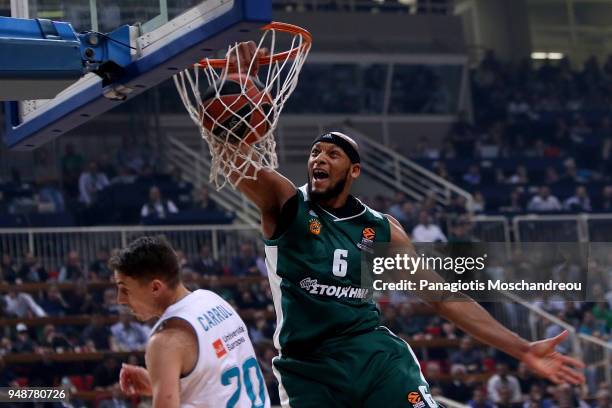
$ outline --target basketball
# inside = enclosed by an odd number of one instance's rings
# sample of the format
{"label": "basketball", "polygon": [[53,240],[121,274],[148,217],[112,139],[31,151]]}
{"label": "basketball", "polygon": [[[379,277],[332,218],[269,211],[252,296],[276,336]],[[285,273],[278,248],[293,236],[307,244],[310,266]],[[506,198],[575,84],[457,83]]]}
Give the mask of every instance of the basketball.
{"label": "basketball", "polygon": [[226,79],[210,86],[203,96],[202,111],[201,117],[204,128],[223,141],[235,144],[243,141],[250,145],[255,142],[267,132],[272,119],[269,115],[272,107],[272,99],[269,93],[264,91],[264,87],[256,77],[237,74],[229,74]]}

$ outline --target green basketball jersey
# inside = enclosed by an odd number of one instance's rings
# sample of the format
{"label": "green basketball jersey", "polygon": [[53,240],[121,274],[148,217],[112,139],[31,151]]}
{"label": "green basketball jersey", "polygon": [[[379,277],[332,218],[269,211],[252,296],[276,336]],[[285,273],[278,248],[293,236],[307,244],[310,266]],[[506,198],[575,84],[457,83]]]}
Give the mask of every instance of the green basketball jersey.
{"label": "green basketball jersey", "polygon": [[298,208],[296,217],[285,232],[277,239],[265,240],[266,261],[277,317],[277,326],[273,341],[277,348],[286,352],[298,351],[334,337],[370,330],[379,325],[379,312],[371,298],[371,289],[360,287],[361,277],[362,250],[369,251],[373,243],[390,242],[390,225],[385,216],[365,206],[361,213],[347,218],[338,218],[309,200],[306,185],[298,189]]}

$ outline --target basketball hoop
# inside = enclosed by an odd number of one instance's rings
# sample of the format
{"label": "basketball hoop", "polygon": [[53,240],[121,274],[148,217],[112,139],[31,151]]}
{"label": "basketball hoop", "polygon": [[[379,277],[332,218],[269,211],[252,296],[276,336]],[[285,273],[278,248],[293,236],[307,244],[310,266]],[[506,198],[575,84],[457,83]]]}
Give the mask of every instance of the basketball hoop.
{"label": "basketball hoop", "polygon": [[[276,168],[278,164],[273,134],[285,103],[296,87],[299,74],[311,47],[312,39],[310,33],[304,29],[287,23],[273,22],[261,28],[263,32],[254,55],[260,55],[260,50],[267,50],[266,54],[250,61],[246,72],[240,72],[241,65],[237,44],[230,46],[224,59],[203,59],[190,68],[174,76],[174,81],[181,98],[192,120],[196,123],[204,140],[208,143],[212,158],[210,180],[219,190],[229,181],[234,188],[243,179],[255,179],[262,168]],[[290,35],[290,45],[286,51],[279,51],[277,35],[281,33]],[[257,64],[259,68],[258,80],[254,80],[246,73],[252,73]],[[233,89],[232,95],[227,95],[229,87]],[[238,63],[230,67],[230,59]],[[214,103],[215,111],[211,109]]]}

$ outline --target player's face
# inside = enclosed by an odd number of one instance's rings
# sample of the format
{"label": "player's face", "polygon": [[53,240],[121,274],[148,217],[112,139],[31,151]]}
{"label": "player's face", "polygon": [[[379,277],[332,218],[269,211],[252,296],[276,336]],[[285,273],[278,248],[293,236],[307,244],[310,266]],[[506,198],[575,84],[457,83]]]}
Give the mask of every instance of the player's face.
{"label": "player's face", "polygon": [[133,315],[139,320],[144,321],[148,320],[156,316],[155,298],[153,295],[154,289],[152,286],[154,282],[146,283],[142,283],[135,279],[125,275],[115,270],[115,280],[117,284],[117,303],[128,307]]}
{"label": "player's face", "polygon": [[335,197],[343,191],[348,180],[352,164],[344,151],[336,145],[331,143],[319,142],[312,147],[308,163],[308,170],[309,192],[313,198],[326,199],[330,199]]}

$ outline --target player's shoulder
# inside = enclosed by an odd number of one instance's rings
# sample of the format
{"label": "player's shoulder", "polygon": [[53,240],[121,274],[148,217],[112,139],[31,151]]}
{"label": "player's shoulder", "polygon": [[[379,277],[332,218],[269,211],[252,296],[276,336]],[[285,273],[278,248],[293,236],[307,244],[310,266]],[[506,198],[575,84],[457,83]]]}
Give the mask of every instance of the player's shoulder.
{"label": "player's shoulder", "polygon": [[388,220],[390,227],[390,240],[393,242],[397,242],[401,241],[410,240],[408,233],[404,229],[400,222],[396,218],[389,214],[384,213],[383,216]]}
{"label": "player's shoulder", "polygon": [[151,336],[147,344],[147,353],[161,351],[167,352],[180,351],[179,348],[181,349],[191,344],[195,344],[197,340],[194,329],[191,324],[182,318],[172,317],[164,321]]}

